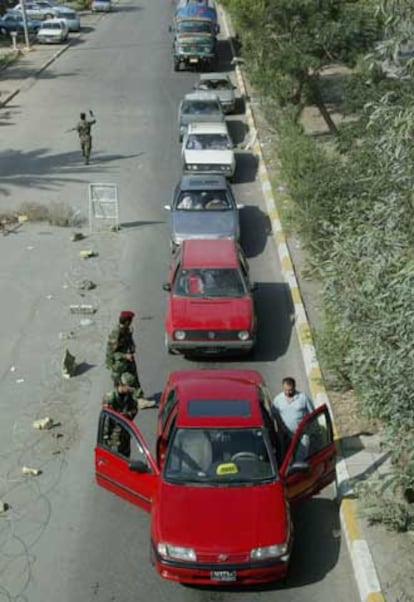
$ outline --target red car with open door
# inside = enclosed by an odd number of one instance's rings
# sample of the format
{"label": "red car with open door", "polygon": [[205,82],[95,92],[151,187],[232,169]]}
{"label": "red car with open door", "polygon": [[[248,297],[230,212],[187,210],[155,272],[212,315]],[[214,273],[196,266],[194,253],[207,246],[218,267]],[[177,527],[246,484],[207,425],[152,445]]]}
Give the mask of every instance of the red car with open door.
{"label": "red car with open door", "polygon": [[185,583],[217,585],[262,583],[283,578],[287,575],[293,539],[289,502],[296,501],[312,496],[334,480],[336,454],[329,409],[323,405],[303,419],[289,445],[284,449],[283,436],[270,414],[271,399],[260,373],[250,370],[195,370],[174,372],[169,377],[161,399],[158,417],[156,455],[152,455],[137,425],[108,408],[101,411],[95,457],[97,483],[151,513],[151,554],[158,573],[164,578]]}

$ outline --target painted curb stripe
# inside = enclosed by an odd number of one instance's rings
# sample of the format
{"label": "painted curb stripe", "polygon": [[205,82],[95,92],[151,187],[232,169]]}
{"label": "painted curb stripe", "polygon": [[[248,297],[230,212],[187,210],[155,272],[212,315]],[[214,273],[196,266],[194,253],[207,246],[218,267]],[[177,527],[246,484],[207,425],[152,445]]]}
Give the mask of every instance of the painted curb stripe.
{"label": "painted curb stripe", "polygon": [[[312,337],[312,333],[300,292],[283,229],[279,217],[275,198],[257,133],[253,111],[249,103],[246,87],[240,66],[236,65],[235,71],[240,91],[246,100],[246,116],[250,129],[255,132],[257,142],[253,148],[259,160],[259,177],[269,216],[272,221],[273,235],[278,252],[284,278],[289,286],[295,310],[295,325],[311,392],[316,406],[326,404],[333,416],[331,405],[325,388]],[[338,493],[340,504],[340,516],[348,547],[360,596],[362,602],[385,602],[373,560],[367,541],[361,538],[356,516],[356,505],[354,500],[346,497],[352,493],[349,476],[345,461],[340,455],[341,451],[339,447],[338,453],[337,472]],[[227,21],[227,17],[224,11],[220,6],[221,15],[227,37],[230,41],[233,56],[236,56]],[[339,436],[333,419],[334,436],[339,446]]]}

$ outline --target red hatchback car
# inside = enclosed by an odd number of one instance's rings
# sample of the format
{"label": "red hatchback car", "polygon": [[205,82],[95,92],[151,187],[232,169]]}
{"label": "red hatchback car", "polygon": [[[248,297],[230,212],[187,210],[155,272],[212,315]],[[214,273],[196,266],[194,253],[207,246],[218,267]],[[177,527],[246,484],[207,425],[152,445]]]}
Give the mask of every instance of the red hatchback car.
{"label": "red hatchback car", "polygon": [[290,444],[284,449],[282,436],[270,413],[271,399],[260,374],[256,371],[236,370],[196,370],[174,372],[169,377],[161,399],[158,417],[156,455],[152,455],[137,425],[108,408],[101,411],[95,457],[96,480],[99,484],[151,513],[151,556],[158,572],[164,578],[185,583],[217,585],[262,583],[284,578],[287,574],[293,539],[289,502],[310,497],[334,480],[336,454],[329,412],[327,406],[321,406],[303,420]]}
{"label": "red hatchback car", "polygon": [[186,240],[173,256],[170,264],[168,283],[162,287],[170,293],[168,297],[165,326],[166,334],[166,345],[169,352],[196,353],[249,352],[255,343],[256,321],[252,292],[253,288],[249,280],[249,270],[247,262],[240,248],[234,240],[226,239],[200,240]]}

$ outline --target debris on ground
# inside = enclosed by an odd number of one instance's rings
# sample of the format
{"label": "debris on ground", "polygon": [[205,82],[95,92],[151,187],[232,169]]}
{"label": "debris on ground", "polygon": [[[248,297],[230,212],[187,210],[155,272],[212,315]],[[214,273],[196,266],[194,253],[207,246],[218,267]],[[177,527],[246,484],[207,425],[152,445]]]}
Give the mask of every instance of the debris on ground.
{"label": "debris on ground", "polygon": [[92,249],[83,249],[85,250],[81,250],[79,254],[81,258],[87,259],[88,258],[95,257],[99,254]]}
{"label": "debris on ground", "polygon": [[79,232],[74,232],[72,235],[71,240],[74,242],[82,240],[86,237],[85,236],[83,233]]}
{"label": "debris on ground", "polygon": [[70,305],[70,312],[73,314],[92,314],[96,313],[97,309],[97,308],[92,305],[86,304],[73,304],[75,305]]}
{"label": "debris on ground", "polygon": [[9,505],[1,500],[0,501],[0,514],[2,514],[6,512],[9,508]]}
{"label": "debris on ground", "polygon": [[42,474],[42,470],[35,468],[24,466],[22,468],[22,474],[25,476],[38,476]]}
{"label": "debris on ground", "polygon": [[138,401],[138,408],[140,409],[144,409],[153,408],[157,407],[157,402],[153,400],[148,400],[143,398],[139,398]]}
{"label": "debris on ground", "polygon": [[92,281],[87,279],[84,279],[78,283],[77,288],[80,290],[92,290],[96,288],[96,284]]}
{"label": "debris on ground", "polygon": [[72,355],[66,348],[62,364],[62,374],[63,378],[67,378],[68,379],[76,375],[76,359],[74,355]]}
{"label": "debris on ground", "polygon": [[62,332],[59,333],[59,338],[62,340],[71,339],[75,337],[75,333],[74,331],[70,331],[66,333]]}
{"label": "debris on ground", "polygon": [[33,428],[37,429],[38,430],[48,430],[52,428],[54,424],[54,423],[53,419],[49,417],[44,418],[33,421]]}
{"label": "debris on ground", "polygon": [[90,319],[86,318],[80,320],[80,326],[85,327],[90,326],[94,324],[94,321]]}

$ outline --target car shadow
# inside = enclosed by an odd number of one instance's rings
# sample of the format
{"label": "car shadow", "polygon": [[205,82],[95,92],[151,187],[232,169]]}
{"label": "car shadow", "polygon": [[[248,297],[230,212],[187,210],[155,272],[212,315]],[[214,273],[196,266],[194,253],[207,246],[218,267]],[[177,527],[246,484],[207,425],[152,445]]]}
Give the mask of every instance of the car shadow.
{"label": "car shadow", "polygon": [[235,115],[240,115],[244,114],[246,109],[246,105],[244,96],[239,96],[237,97],[236,98],[236,102],[235,109],[233,113]]}
{"label": "car shadow", "polygon": [[248,127],[246,123],[240,120],[237,119],[233,120],[227,120],[226,123],[232,140],[234,145],[239,145],[244,142],[246,136],[248,132]]}
{"label": "car shadow", "polygon": [[135,5],[121,5],[117,4],[115,9],[114,7],[114,12],[120,13],[121,12],[136,12],[144,10],[145,9],[141,6]]}
{"label": "car shadow", "polygon": [[261,254],[266,246],[267,240],[272,231],[270,219],[268,215],[261,210],[258,206],[250,205],[246,205],[243,209],[239,211],[240,229],[241,236],[240,239],[241,245],[247,258],[255,257]]}
{"label": "car shadow", "polygon": [[253,182],[255,181],[258,168],[258,158],[253,154],[249,152],[236,152],[236,171],[233,179],[235,183],[239,184],[244,183]]}
{"label": "car shadow", "polygon": [[80,33],[89,33],[95,31],[95,27],[89,26],[83,26],[82,24],[80,31]]}
{"label": "car shadow", "polygon": [[258,362],[273,361],[282,356],[287,352],[291,337],[293,325],[293,306],[289,288],[287,284],[281,283],[258,282],[254,294],[255,304],[257,319],[257,329],[256,344],[248,361]]}
{"label": "car shadow", "polygon": [[234,67],[232,50],[229,39],[218,39],[217,42],[216,51],[217,59],[214,66],[211,70],[217,72],[229,72],[234,71],[235,67]]}
{"label": "car shadow", "polygon": [[338,562],[342,539],[338,508],[335,501],[323,498],[316,498],[303,502],[294,507],[292,515],[295,528],[295,537],[288,576],[286,580],[266,584],[234,586],[196,586],[186,585],[186,587],[197,590],[215,592],[242,593],[247,591],[254,592],[266,592],[282,590],[286,591],[322,581],[334,568]]}

